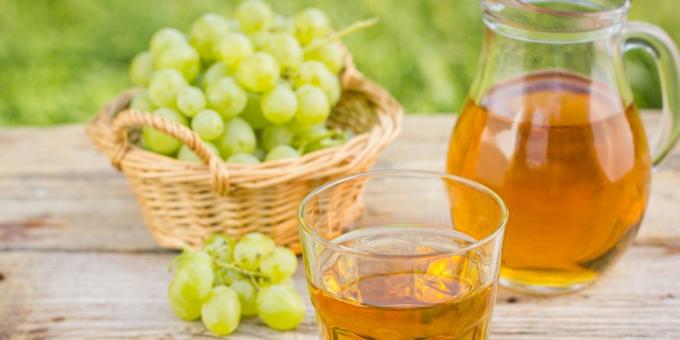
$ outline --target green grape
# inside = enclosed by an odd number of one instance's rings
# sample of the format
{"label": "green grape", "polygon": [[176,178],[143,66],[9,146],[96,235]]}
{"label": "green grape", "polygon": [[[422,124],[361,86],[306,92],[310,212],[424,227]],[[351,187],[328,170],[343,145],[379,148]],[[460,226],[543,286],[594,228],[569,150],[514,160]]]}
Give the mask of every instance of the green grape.
{"label": "green grape", "polygon": [[327,68],[325,64],[319,61],[315,60],[308,60],[301,64],[299,69],[296,75],[292,80],[293,84],[296,88],[306,84],[313,85],[317,86],[321,79],[328,75],[333,76],[333,73]]}
{"label": "green grape", "polygon": [[235,281],[238,280],[244,279],[245,277],[243,274],[236,270],[225,268],[219,268],[215,273],[215,285],[229,285]]}
{"label": "green grape", "polygon": [[224,123],[221,116],[215,111],[208,109],[200,110],[193,119],[191,124],[192,130],[198,134],[203,140],[210,141],[220,137],[224,131]]}
{"label": "green grape", "polygon": [[248,35],[255,50],[259,51],[263,50],[270,38],[272,34],[271,32],[264,30],[248,34]]}
{"label": "green grape", "polygon": [[195,320],[201,315],[201,302],[210,292],[214,280],[214,276],[211,257],[205,252],[199,251],[194,252],[185,252],[176,259],[176,271],[168,288],[168,295],[170,304],[175,315],[184,320]]}
{"label": "green grape", "polygon": [[258,294],[256,300],[256,304],[259,318],[267,325],[272,328],[278,330],[289,330],[298,326],[304,318],[305,309],[302,297],[293,289],[285,285],[275,284],[261,289]]}
{"label": "green grape", "polygon": [[314,40],[326,36],[331,30],[330,22],[324,12],[315,8],[308,8],[295,17],[295,32],[297,38],[304,47],[309,44]]}
{"label": "green grape", "polygon": [[173,69],[163,69],[155,72],[154,73],[149,84],[149,95],[152,102],[155,106],[175,107],[177,95],[181,88],[186,87],[186,82],[181,73]]}
{"label": "green grape", "polygon": [[283,33],[271,34],[263,47],[263,51],[273,56],[281,67],[281,72],[285,73],[286,70],[298,68],[303,61],[304,57],[304,52],[298,41],[291,35]]}
{"label": "green grape", "polygon": [[194,163],[201,163],[202,161],[188,146],[184,145],[182,145],[179,150],[177,154],[177,159],[182,161]]}
{"label": "green grape", "polygon": [[266,156],[264,161],[273,161],[286,159],[299,158],[300,156],[299,152],[295,149],[288,145],[278,145],[270,150]]}
{"label": "green grape", "polygon": [[333,76],[334,77],[324,77],[325,80],[320,82],[319,86],[324,92],[327,96],[329,100],[331,106],[335,106],[340,100],[342,92],[340,81],[337,77]]}
{"label": "green grape", "polygon": [[[166,155],[173,155],[182,145],[180,141],[168,135],[153,128],[146,127],[142,129],[142,139],[145,147],[154,152]],[[187,121],[185,117],[170,109],[166,108],[159,108],[152,113],[163,118],[183,125],[187,125]]]}
{"label": "green grape", "polygon": [[241,118],[247,121],[251,125],[253,129],[259,130],[268,125],[268,121],[264,116],[261,110],[261,96],[253,93],[248,93],[247,96],[248,98],[246,106],[241,115]]}
{"label": "green grape", "polygon": [[316,86],[322,89],[330,101],[331,107],[339,101],[341,93],[341,86],[338,77],[334,74],[320,61],[305,61],[300,67],[297,76],[293,79],[295,87],[299,87],[306,84]]}
{"label": "green grape", "polygon": [[260,288],[268,287],[273,285],[277,285],[289,288],[293,291],[296,291],[295,285],[292,279],[290,277],[279,282],[272,282],[268,280],[261,280],[260,284],[259,282]]}
{"label": "green grape", "polygon": [[250,154],[255,150],[256,142],[256,137],[254,132],[250,125],[244,120],[239,118],[235,118],[225,122],[224,131],[223,135],[215,142],[220,150],[220,154],[223,159],[227,159],[232,155],[238,153],[245,153]]}
{"label": "green grape", "polygon": [[260,139],[261,143],[260,143],[263,148],[268,151],[279,145],[288,145],[292,143],[293,139],[293,133],[283,126],[277,125],[271,125],[264,128],[261,133]]}
{"label": "green grape", "polygon": [[150,43],[150,51],[154,58],[155,58],[163,52],[163,50],[171,46],[182,45],[186,45],[187,41],[185,35],[181,32],[173,28],[164,28],[153,34]]}
{"label": "green grape", "polygon": [[231,288],[224,286],[216,286],[204,300],[201,310],[202,320],[205,326],[215,335],[227,335],[233,332],[239,325],[241,313],[241,308],[238,295]]}
{"label": "green grape", "polygon": [[292,20],[284,16],[280,15],[276,15],[274,21],[273,27],[270,29],[273,31],[281,33],[293,34],[294,36],[295,31],[294,24]]}
{"label": "green grape", "polygon": [[261,105],[261,111],[263,116],[270,122],[276,124],[283,124],[293,119],[297,110],[298,106],[296,94],[288,87],[283,85],[279,85],[273,90],[263,95]]}
{"label": "green grape", "polygon": [[272,238],[267,235],[263,233],[257,232],[250,232],[244,235],[243,235],[242,239],[253,240],[260,242],[268,243],[273,242]]}
{"label": "green grape", "polygon": [[211,13],[206,13],[194,22],[190,29],[190,42],[198,52],[203,60],[211,61],[215,59],[215,49],[222,39],[229,32],[229,25],[226,19],[217,14]]}
{"label": "green grape", "polygon": [[318,124],[304,129],[300,129],[298,133],[295,134],[293,145],[299,146],[303,146],[311,144],[328,137],[332,134],[324,124]]}
{"label": "green grape", "polygon": [[292,279],[290,278],[289,278],[277,283],[278,284],[284,287],[288,287],[290,289],[294,291],[296,291],[295,285]]}
{"label": "green grape", "polygon": [[290,249],[283,247],[276,247],[273,251],[261,259],[259,266],[259,270],[266,278],[275,283],[280,282],[289,278],[294,274],[297,268],[297,259],[294,253]]}
{"label": "green grape", "polygon": [[[202,250],[191,250],[185,249],[180,255],[175,258],[173,263],[176,270],[176,274],[185,268],[189,268],[200,269],[212,265],[212,261],[210,255],[206,251]],[[203,297],[207,292],[204,294],[202,294],[198,297]]]}
{"label": "green grape", "polygon": [[176,105],[180,112],[184,114],[189,117],[194,117],[197,113],[205,108],[206,104],[206,100],[204,95],[200,88],[195,87],[191,86],[186,86],[178,91],[176,101]]}
{"label": "green grape", "polygon": [[198,319],[201,313],[201,300],[189,300],[185,298],[180,289],[180,287],[176,280],[172,280],[168,288],[168,296],[171,308],[175,315],[182,320],[191,321]]}
{"label": "green grape", "polygon": [[212,287],[214,280],[213,266],[211,257],[205,251],[191,251],[181,255],[177,261],[176,270],[174,274],[173,281],[179,293],[188,301],[201,301],[208,295]]}
{"label": "green grape", "polygon": [[304,152],[305,154],[313,152],[319,150],[331,147],[338,146],[343,144],[343,141],[331,138],[325,138],[310,144],[305,147]]}
{"label": "green grape", "polygon": [[199,55],[192,47],[186,44],[179,44],[166,47],[166,48],[154,57],[155,67],[157,69],[171,68],[180,72],[187,81],[193,81],[200,71],[201,67]]}
{"label": "green grape", "polygon": [[136,85],[145,86],[148,84],[153,73],[154,67],[152,55],[149,51],[144,51],[135,56],[132,61],[130,65],[129,71],[129,75],[132,82]]}
{"label": "green grape", "polygon": [[[317,124],[311,125],[302,124],[294,119],[284,125],[297,136],[312,128],[312,127],[319,126],[325,126],[325,122]],[[298,137],[295,138],[298,139]]]}
{"label": "green grape", "polygon": [[254,53],[252,44],[248,37],[239,33],[231,33],[224,37],[217,47],[216,52],[217,59],[222,61],[231,68],[236,69],[242,60],[246,57]]}
{"label": "green grape", "polygon": [[268,4],[260,0],[249,0],[242,3],[237,9],[235,13],[235,16],[239,23],[242,30],[246,32],[254,32],[266,29],[273,24],[274,19],[274,15]]}
{"label": "green grape", "polygon": [[274,88],[279,78],[279,66],[275,59],[270,55],[262,52],[257,52],[243,59],[238,68],[236,74],[236,78],[239,84],[247,90],[253,92],[259,93],[266,92]]}
{"label": "green grape", "polygon": [[211,252],[212,251],[224,248],[224,247],[228,247],[231,243],[235,242],[234,238],[228,235],[216,233],[211,235],[204,241],[202,245],[202,249],[209,253],[208,254],[212,255]]}
{"label": "green grape", "polygon": [[224,63],[220,62],[216,62],[209,67],[203,75],[201,82],[201,86],[206,92],[208,88],[218,80],[225,77],[232,77],[231,70]]}
{"label": "green grape", "polygon": [[142,129],[142,140],[145,148],[154,152],[165,155],[173,155],[182,145],[180,141],[161,132],[155,129],[146,127]]}
{"label": "green grape", "polygon": [[295,118],[300,124],[307,125],[313,125],[318,124],[326,120],[330,113],[330,104],[326,95],[322,90],[317,87],[310,85],[304,85],[295,92],[298,100],[298,109]]}
{"label": "green grape", "polygon": [[245,91],[241,87],[236,84],[232,78],[221,78],[216,81],[207,89],[206,96],[210,107],[214,109],[226,120],[232,119],[240,114],[246,106],[248,99]]}
{"label": "green grape", "polygon": [[344,60],[343,51],[341,47],[338,43],[331,42],[316,48],[306,53],[305,54],[305,60],[314,60],[319,61],[325,64],[328,69],[335,74],[337,74],[341,71],[344,66]]}
{"label": "green grape", "polygon": [[215,144],[208,142],[204,142],[205,146],[208,147],[213,154],[218,157],[219,157],[219,150]]}
{"label": "green grape", "polygon": [[253,164],[257,164],[261,162],[259,159],[253,155],[244,153],[237,153],[232,155],[225,161],[228,163]]}
{"label": "green grape", "polygon": [[266,156],[266,151],[263,149],[259,147],[253,152],[253,156],[257,158],[259,161],[263,161]]}
{"label": "green grape", "polygon": [[131,101],[130,108],[140,111],[149,112],[153,111],[154,107],[152,103],[147,89],[143,89],[137,93]]}
{"label": "green grape", "polygon": [[251,281],[247,279],[240,279],[232,282],[229,286],[231,289],[235,291],[239,298],[241,309],[241,315],[244,317],[249,317],[257,315],[256,300],[257,290]]}
{"label": "green grape", "polygon": [[275,249],[275,243],[270,238],[248,238],[244,237],[237,243],[234,249],[234,255],[235,263],[240,267],[247,270],[257,270],[260,259]]}
{"label": "green grape", "polygon": [[233,261],[233,249],[235,245],[236,241],[233,237],[227,235],[217,234],[213,234],[205,241],[203,245],[203,249],[214,259],[223,262],[227,263]]}
{"label": "green grape", "polygon": [[[188,162],[197,163],[203,163],[203,162],[187,145],[182,145],[179,150],[177,155],[177,159]],[[219,152],[216,146],[212,143],[204,142],[204,143],[215,155],[219,155]]]}
{"label": "green grape", "polygon": [[167,120],[169,120],[180,124],[186,126],[188,126],[189,122],[187,118],[179,113],[172,109],[166,108],[157,108],[153,113],[153,114],[161,117]]}

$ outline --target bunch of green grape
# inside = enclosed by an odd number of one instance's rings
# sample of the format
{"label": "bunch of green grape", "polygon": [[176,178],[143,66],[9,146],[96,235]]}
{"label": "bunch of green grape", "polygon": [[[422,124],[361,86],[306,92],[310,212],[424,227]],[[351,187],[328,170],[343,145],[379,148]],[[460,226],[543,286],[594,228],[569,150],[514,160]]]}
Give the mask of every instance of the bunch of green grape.
{"label": "bunch of green grape", "polygon": [[[195,21],[187,35],[173,28],[163,28],[152,36],[148,50],[136,55],[130,66],[130,79],[143,88],[131,101],[131,108],[146,111],[191,128],[213,152],[229,163],[254,163],[294,158],[324,148],[340,145],[350,138],[351,133],[327,127],[326,123],[332,108],[340,99],[342,91],[339,75],[343,68],[343,51],[324,12],[314,8],[305,9],[291,19],[275,14],[263,0],[246,0],[234,12],[234,21],[213,13],[206,13]],[[186,161],[201,162],[195,154],[178,140],[152,128],[143,128],[140,145],[149,150]]]}
{"label": "bunch of green grape", "polygon": [[249,233],[237,242],[233,238],[222,235],[214,235],[208,239],[201,250],[184,252],[173,261],[175,270],[173,278],[168,288],[168,296],[171,307],[176,316],[184,320],[195,320],[200,317],[207,328],[216,335],[230,334],[238,327],[241,317],[257,316],[268,326],[277,330],[287,330],[295,328],[303,320],[305,311],[303,299],[293,286],[291,279],[297,268],[297,259],[294,253],[287,248],[276,246],[272,239],[261,233]]}

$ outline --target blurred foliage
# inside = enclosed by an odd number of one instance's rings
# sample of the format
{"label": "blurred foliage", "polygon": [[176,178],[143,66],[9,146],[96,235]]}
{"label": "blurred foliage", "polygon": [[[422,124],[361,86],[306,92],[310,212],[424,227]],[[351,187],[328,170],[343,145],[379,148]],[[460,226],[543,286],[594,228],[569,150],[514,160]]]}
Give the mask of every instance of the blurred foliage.
{"label": "blurred foliage", "polygon": [[[0,125],[46,125],[58,123],[84,121],[104,103],[130,84],[127,79],[127,64],[136,53],[144,49],[151,34],[159,28],[171,26],[186,30],[194,19],[203,12],[212,11],[228,15],[239,1],[225,0],[0,0]],[[363,18],[378,17],[382,20],[378,25],[345,39],[360,69],[390,90],[405,106],[408,112],[449,112],[457,110],[466,93],[477,64],[483,27],[477,0],[446,1],[442,0],[271,0],[272,8],[288,16],[307,6],[314,5],[326,11],[336,27],[342,27]],[[628,66],[637,101],[642,107],[657,107],[660,101],[653,61],[637,52]],[[676,40],[680,42],[680,28],[674,15],[677,0],[639,0],[634,3],[631,19],[651,21],[667,29]]]}

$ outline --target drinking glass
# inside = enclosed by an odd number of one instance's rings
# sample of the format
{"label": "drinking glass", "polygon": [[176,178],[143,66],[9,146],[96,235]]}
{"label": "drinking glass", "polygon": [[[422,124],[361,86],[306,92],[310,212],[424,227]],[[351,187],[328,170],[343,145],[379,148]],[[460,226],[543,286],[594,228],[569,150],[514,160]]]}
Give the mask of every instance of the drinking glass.
{"label": "drinking glass", "polygon": [[466,179],[442,173],[404,170],[383,170],[363,173],[343,178],[321,186],[304,199],[298,212],[305,268],[311,299],[316,311],[322,339],[486,339],[496,291],[503,234],[508,214],[502,200],[488,188]]}

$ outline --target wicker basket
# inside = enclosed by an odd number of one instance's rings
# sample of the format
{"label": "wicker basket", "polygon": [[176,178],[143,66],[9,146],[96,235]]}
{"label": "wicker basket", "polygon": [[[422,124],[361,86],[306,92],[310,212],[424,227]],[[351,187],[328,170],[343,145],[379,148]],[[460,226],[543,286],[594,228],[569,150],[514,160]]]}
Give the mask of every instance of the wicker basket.
{"label": "wicker basket", "polygon": [[[295,251],[300,251],[297,227],[297,208],[304,196],[317,186],[332,179],[370,169],[381,151],[397,136],[400,130],[403,109],[385,90],[365,78],[352,67],[346,67],[343,77],[343,96],[329,118],[329,125],[353,130],[357,135],[345,144],[313,152],[298,159],[267,162],[259,164],[227,164],[211,152],[189,128],[143,112],[127,109],[134,90],[124,93],[110,103],[88,123],[87,132],[100,151],[106,154],[114,165],[127,176],[140,205],[147,226],[158,245],[169,248],[196,247],[211,234],[221,232],[237,236],[248,232],[259,231],[268,234],[279,244],[288,246]],[[139,137],[139,128],[145,126],[155,128],[181,140],[203,160],[204,164],[188,163],[143,150],[134,143]],[[352,206],[362,189],[357,188],[355,193],[347,193],[347,207]]]}

